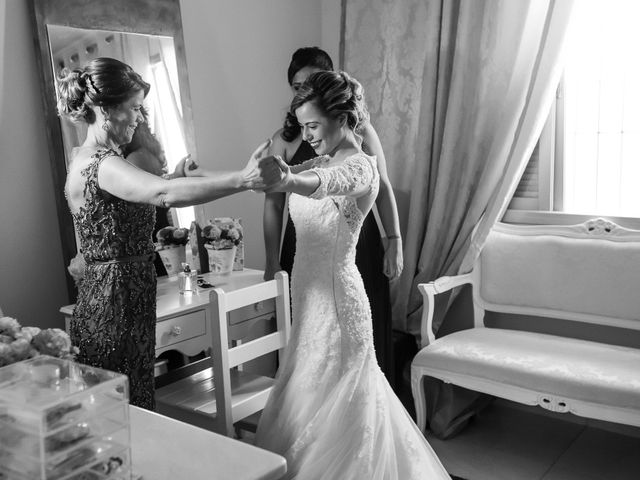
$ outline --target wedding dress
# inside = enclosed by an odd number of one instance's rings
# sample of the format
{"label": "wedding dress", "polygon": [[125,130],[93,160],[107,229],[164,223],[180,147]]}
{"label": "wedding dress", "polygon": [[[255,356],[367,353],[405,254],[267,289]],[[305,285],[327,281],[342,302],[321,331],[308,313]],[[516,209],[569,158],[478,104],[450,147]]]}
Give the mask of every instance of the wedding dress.
{"label": "wedding dress", "polygon": [[[389,385],[377,363],[373,343],[370,308],[361,278],[355,264],[355,247],[366,212],[360,210],[359,201],[371,203],[377,193],[379,178],[374,159],[363,154],[355,154],[337,166],[330,166],[328,156],[305,161],[296,171],[311,169],[321,178],[320,186],[309,198],[291,193],[288,207],[296,228],[297,242],[291,282],[292,300],[292,327],[291,338],[273,390],[263,412],[256,436],[256,445],[283,455],[287,460],[287,479],[312,480],[423,480],[450,478],[439,460]],[[349,194],[365,190],[359,200]]]}

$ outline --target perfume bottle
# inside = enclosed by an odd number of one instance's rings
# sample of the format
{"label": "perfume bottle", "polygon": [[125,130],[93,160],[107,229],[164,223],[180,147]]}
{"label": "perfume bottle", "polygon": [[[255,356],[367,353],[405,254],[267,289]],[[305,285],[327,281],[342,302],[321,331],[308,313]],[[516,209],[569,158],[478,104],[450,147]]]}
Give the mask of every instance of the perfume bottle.
{"label": "perfume bottle", "polygon": [[178,273],[178,285],[179,293],[183,295],[188,295],[192,294],[197,293],[197,271],[192,271],[189,263],[181,263],[182,271]]}

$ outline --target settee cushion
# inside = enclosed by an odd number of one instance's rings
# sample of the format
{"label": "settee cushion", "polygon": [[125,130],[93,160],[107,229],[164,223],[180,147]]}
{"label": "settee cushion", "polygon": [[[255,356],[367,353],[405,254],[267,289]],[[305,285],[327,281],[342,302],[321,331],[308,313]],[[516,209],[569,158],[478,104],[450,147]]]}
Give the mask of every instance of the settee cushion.
{"label": "settee cushion", "polygon": [[445,380],[448,372],[513,386],[555,396],[614,407],[640,409],[640,350],[550,335],[491,328],[475,328],[450,334],[437,340],[419,352],[413,362],[414,367],[424,367],[439,372],[437,376]]}

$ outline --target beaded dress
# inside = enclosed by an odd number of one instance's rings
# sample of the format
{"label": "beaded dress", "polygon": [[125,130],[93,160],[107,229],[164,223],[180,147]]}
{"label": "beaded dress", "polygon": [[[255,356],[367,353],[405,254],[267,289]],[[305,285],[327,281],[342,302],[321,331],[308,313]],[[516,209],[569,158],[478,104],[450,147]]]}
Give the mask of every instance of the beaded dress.
{"label": "beaded dress", "polygon": [[325,156],[310,160],[292,171],[313,170],[321,180],[317,190],[309,197],[291,194],[289,198],[290,214],[296,227],[297,243],[291,282],[292,302],[292,328],[290,342],[257,430],[256,445],[282,455],[287,459],[287,479],[315,480],[429,480],[449,478],[437,457],[391,388],[377,363],[374,349],[370,307],[361,277],[355,264],[355,248],[365,215],[352,192],[369,191],[363,195],[375,195],[379,186],[379,178],[374,159],[363,154],[357,154],[332,167]]}
{"label": "beaded dress", "polygon": [[156,309],[156,271],[153,263],[154,247],[151,236],[155,220],[155,206],[132,203],[113,196],[98,187],[98,168],[106,157],[119,154],[110,149],[103,149],[94,154],[89,165],[81,172],[86,179],[84,190],[85,204],[76,212],[72,214],[82,253],[87,265],[84,277],[79,285],[79,292],[70,327],[71,340],[80,350],[77,361],[125,374],[129,376],[130,404],[154,410],[154,376]]}

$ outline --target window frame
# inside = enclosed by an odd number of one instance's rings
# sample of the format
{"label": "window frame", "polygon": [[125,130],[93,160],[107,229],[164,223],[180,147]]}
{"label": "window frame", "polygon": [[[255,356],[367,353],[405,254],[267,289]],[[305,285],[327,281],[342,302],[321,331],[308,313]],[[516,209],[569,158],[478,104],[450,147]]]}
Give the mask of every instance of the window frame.
{"label": "window frame", "polygon": [[[604,218],[626,228],[640,229],[640,217],[607,216],[595,214],[575,214],[563,212],[563,184],[564,138],[565,114],[563,101],[565,85],[564,74],[561,79],[550,111],[538,141],[538,199],[512,198],[500,222],[516,224],[545,225],[570,225],[583,223],[594,218]],[[531,206],[538,208],[527,208]]]}

